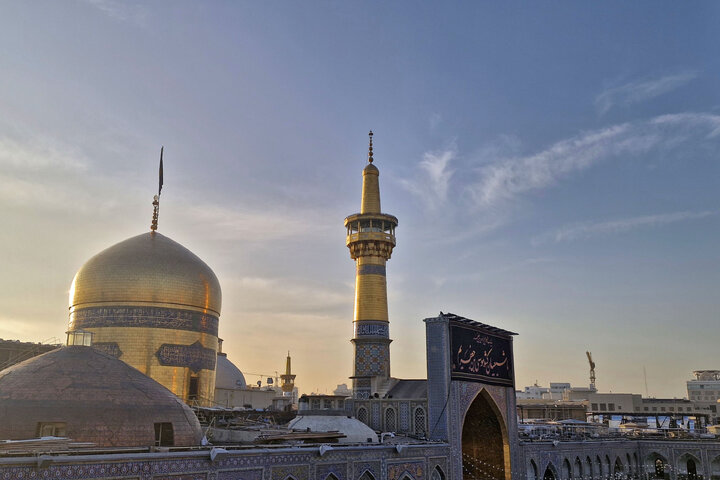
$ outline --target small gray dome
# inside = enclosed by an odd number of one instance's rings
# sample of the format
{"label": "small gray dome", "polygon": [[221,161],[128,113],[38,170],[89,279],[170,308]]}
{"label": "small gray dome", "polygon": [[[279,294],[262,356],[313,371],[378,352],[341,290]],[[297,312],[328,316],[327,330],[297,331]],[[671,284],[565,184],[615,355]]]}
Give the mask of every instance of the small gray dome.
{"label": "small gray dome", "polygon": [[243,374],[227,357],[225,353],[218,353],[216,368],[216,376],[215,389],[229,389],[246,388],[246,382]]}
{"label": "small gray dome", "polygon": [[[149,446],[155,444],[157,425],[170,424],[174,446],[200,445],[202,432],[199,422],[192,410],[170,391],[138,370],[113,357],[86,346],[67,346],[22,362],[0,372],[0,439],[17,440],[36,438],[46,434],[43,425],[58,429],[49,435],[64,436],[80,442],[92,442],[99,446]],[[169,427],[162,426],[166,432]]]}

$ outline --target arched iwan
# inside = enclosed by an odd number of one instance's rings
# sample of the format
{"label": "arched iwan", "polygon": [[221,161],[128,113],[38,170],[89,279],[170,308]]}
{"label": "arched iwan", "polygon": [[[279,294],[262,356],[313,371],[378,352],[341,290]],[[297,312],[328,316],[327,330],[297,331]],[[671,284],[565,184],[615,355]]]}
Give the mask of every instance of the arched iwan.
{"label": "arched iwan", "polygon": [[490,478],[511,480],[510,449],[506,424],[495,402],[486,390],[482,389],[477,395],[466,412],[462,430],[462,451],[463,475],[469,478]]}

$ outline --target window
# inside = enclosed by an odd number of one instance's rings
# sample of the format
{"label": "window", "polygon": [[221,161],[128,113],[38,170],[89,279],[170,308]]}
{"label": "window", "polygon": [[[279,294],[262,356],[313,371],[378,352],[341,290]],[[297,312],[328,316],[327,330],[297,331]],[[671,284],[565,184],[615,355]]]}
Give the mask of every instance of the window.
{"label": "window", "polygon": [[315,410],[319,410],[320,408],[321,402],[320,404],[320,399],[316,398],[313,398],[311,401],[311,409]]}
{"label": "window", "polygon": [[597,411],[598,409],[598,405],[597,403],[593,403],[591,404],[591,408],[593,411]]}
{"label": "window", "polygon": [[425,436],[426,431],[425,426],[426,419],[425,410],[421,407],[417,407],[414,411],[414,428],[415,434],[421,436]]}
{"label": "window", "polygon": [[337,401],[337,408],[342,410],[343,408],[344,410],[344,399],[343,401],[342,399]]}
{"label": "window", "polygon": [[172,423],[166,422],[164,423],[154,423],[155,435],[155,446],[174,446],[174,439],[173,428]]}
{"label": "window", "polygon": [[643,410],[645,411],[649,411],[649,407],[644,407]]}
{"label": "window", "polygon": [[367,424],[368,422],[368,416],[367,411],[364,407],[360,407],[357,411],[357,419],[361,422]]}
{"label": "window", "polygon": [[396,416],[394,408],[390,407],[385,410],[385,430],[389,432],[394,432],[396,429]]}
{"label": "window", "polygon": [[323,402],[323,408],[326,409],[331,409],[332,407],[332,401],[329,399],[324,399]]}
{"label": "window", "polygon": [[198,377],[193,375],[189,378],[188,399],[191,400],[195,400],[198,398],[199,386],[199,381]]}
{"label": "window", "polygon": [[674,407],[669,407],[669,411],[674,411]]}
{"label": "window", "polygon": [[652,409],[652,411],[657,411],[657,407],[653,406]]}
{"label": "window", "polygon": [[608,410],[611,411],[615,411],[615,404],[613,403],[609,403],[608,406]]}
{"label": "window", "polygon": [[50,436],[59,437],[64,437],[66,434],[66,422],[40,422],[37,426],[37,437],[46,437]]}
{"label": "window", "polygon": [[660,407],[660,411],[664,411],[667,409],[664,407]]}
{"label": "window", "polygon": [[602,411],[606,411],[607,409],[607,405],[604,403],[600,403],[600,410]]}
{"label": "window", "polygon": [[360,480],[375,480],[375,478],[370,472],[366,470],[359,479]]}

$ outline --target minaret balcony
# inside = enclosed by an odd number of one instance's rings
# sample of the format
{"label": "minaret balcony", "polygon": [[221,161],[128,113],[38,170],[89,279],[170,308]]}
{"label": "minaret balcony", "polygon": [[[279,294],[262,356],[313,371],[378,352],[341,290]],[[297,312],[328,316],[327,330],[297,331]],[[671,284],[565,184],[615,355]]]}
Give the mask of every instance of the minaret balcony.
{"label": "minaret balcony", "polygon": [[354,233],[347,235],[346,246],[349,246],[354,243],[366,241],[369,242],[373,242],[390,243],[394,247],[396,243],[395,236],[388,233],[382,232],[360,232],[358,233]]}

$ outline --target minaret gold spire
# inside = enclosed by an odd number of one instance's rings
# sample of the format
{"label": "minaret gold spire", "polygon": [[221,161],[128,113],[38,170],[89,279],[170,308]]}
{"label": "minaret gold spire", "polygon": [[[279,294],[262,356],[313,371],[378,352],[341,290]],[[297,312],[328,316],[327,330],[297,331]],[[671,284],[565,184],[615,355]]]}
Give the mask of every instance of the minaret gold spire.
{"label": "minaret gold spire", "polygon": [[285,374],[281,376],[282,383],[281,388],[283,392],[288,393],[293,392],[294,388],[294,380],[297,376],[291,373],[291,358],[288,350],[286,361],[286,369]]}
{"label": "minaret gold spire", "polygon": [[390,378],[389,331],[386,278],[386,263],[390,258],[395,242],[395,231],[398,221],[396,217],[380,212],[379,170],[373,163],[372,131],[371,130],[368,163],[363,170],[363,187],[360,213],[348,216],[345,220],[347,235],[346,243],[350,251],[351,258],[356,261],[356,290],[355,295],[354,330],[355,361],[353,379],[353,390],[356,398],[366,398],[382,389]]}

